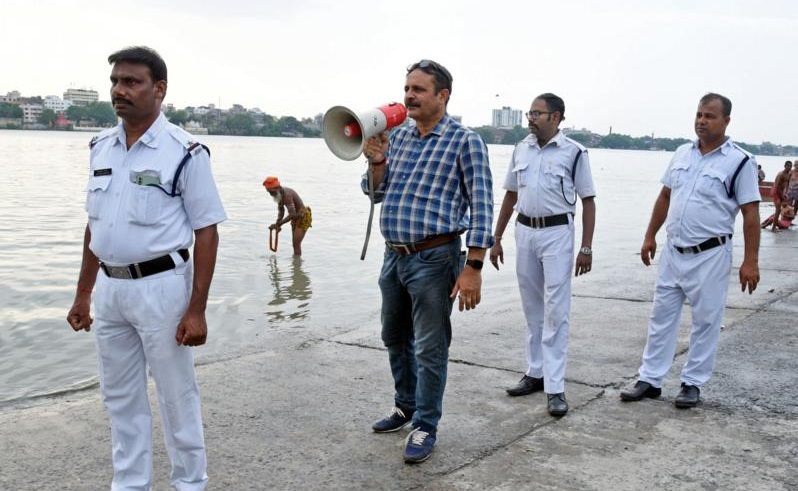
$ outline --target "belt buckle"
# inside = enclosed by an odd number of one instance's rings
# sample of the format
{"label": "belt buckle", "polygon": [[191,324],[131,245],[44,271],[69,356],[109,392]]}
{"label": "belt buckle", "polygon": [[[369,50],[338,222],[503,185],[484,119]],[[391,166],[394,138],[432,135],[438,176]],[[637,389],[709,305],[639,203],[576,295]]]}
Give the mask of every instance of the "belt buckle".
{"label": "belt buckle", "polygon": [[411,245],[403,244],[397,244],[389,243],[389,246],[396,252],[402,255],[408,255],[412,253]]}
{"label": "belt buckle", "polygon": [[532,217],[532,224],[533,228],[544,228],[545,224],[545,220],[544,217]]}
{"label": "belt buckle", "polygon": [[110,277],[117,279],[134,279],[128,267],[124,266],[120,267],[114,266],[105,266],[108,272]]}

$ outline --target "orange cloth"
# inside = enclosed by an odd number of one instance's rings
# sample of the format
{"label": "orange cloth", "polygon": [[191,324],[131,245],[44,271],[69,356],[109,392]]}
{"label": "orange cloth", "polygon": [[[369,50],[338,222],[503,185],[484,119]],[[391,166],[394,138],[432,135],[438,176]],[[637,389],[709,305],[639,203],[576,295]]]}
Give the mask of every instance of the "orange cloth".
{"label": "orange cloth", "polygon": [[280,187],[281,186],[279,181],[277,177],[273,176],[269,176],[263,181],[263,185],[267,190],[276,189]]}

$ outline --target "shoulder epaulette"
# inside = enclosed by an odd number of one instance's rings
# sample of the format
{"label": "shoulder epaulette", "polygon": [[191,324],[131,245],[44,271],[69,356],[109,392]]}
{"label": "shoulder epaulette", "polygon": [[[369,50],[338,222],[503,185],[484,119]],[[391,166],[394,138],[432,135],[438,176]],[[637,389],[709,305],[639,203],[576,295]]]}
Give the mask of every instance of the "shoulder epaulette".
{"label": "shoulder epaulette", "polygon": [[[737,178],[744,166],[754,155],[743,149],[735,143],[732,143],[733,147],[739,150],[744,156],[744,157],[738,165],[732,177],[729,188],[726,188],[727,196],[732,200],[735,196],[735,186]],[[725,181],[724,186],[725,188]]]}
{"label": "shoulder epaulette", "polygon": [[91,149],[99,142],[105,139],[114,134],[115,134],[116,128],[112,128],[110,129],[104,130],[98,134],[93,137],[89,143],[89,148]]}

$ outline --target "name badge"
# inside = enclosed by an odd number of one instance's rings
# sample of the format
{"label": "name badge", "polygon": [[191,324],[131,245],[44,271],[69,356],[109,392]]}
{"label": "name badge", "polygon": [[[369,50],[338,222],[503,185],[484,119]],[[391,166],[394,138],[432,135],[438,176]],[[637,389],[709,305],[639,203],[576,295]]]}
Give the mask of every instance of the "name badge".
{"label": "name badge", "polygon": [[103,176],[110,175],[112,174],[112,170],[111,168],[107,168],[105,169],[95,169],[93,173],[93,176]]}

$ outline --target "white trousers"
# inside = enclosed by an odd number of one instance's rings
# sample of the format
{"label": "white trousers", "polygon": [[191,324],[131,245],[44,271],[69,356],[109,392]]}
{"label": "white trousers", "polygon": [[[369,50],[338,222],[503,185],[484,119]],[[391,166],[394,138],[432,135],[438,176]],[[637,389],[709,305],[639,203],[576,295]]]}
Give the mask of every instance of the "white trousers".
{"label": "white trousers", "polygon": [[680,379],[683,383],[700,387],[708,381],[713,371],[728,289],[732,258],[732,244],[730,239],[723,245],[698,253],[678,253],[669,240],[665,245],[659,265],[653,306],[649,324],[647,342],[643,353],[642,364],[639,370],[640,380],[659,388],[673,362],[677,343],[681,313],[685,299],[689,299],[692,309],[692,325],[689,344],[688,358],[682,370]]}
{"label": "white trousers", "polygon": [[179,491],[204,490],[207,484],[206,459],[199,394],[190,347],[176,345],[176,328],[187,307],[191,288],[191,263],[143,279],[112,279],[100,271],[94,300],[96,340],[99,358],[101,389],[104,403],[110,415],[112,436],[112,455],[114,471],[112,491],[149,491],[152,484],[152,418],[147,389],[147,368],[155,380],[166,446],[171,462],[171,484]]}
{"label": "white trousers", "polygon": [[522,305],[527,324],[527,342],[526,351],[528,366],[526,373],[529,377],[544,378],[544,392],[551,394],[564,392],[564,383],[567,360],[567,351],[571,297],[571,280],[573,264],[574,224],[570,219],[567,225],[536,229],[517,223],[515,229],[517,255],[516,268]]}

